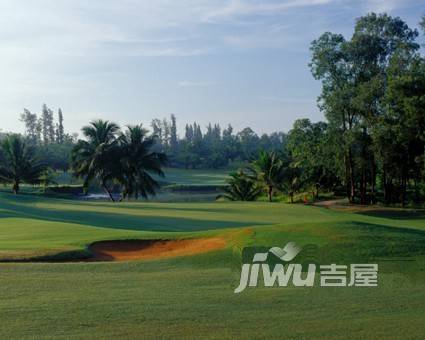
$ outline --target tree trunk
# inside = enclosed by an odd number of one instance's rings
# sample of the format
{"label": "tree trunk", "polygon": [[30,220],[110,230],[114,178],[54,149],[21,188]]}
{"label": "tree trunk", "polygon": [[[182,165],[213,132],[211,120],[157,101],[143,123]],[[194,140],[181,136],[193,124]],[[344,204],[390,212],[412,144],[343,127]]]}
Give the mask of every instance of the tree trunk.
{"label": "tree trunk", "polygon": [[126,191],[125,186],[121,191],[121,196],[120,194],[119,202],[122,202],[126,197]]}
{"label": "tree trunk", "polygon": [[403,172],[401,184],[401,204],[404,209],[405,206],[406,197],[407,183],[407,177],[404,171]]}
{"label": "tree trunk", "polygon": [[363,165],[362,168],[362,175],[360,189],[361,196],[360,200],[362,205],[365,205],[366,203],[366,172],[365,165]]}
{"label": "tree trunk", "polygon": [[272,202],[273,188],[274,187],[270,186],[268,188],[268,194],[269,202]]}
{"label": "tree trunk", "polygon": [[389,195],[389,190],[387,174],[384,168],[383,173],[383,179],[384,195],[384,199],[386,203],[388,203],[390,202]]}
{"label": "tree trunk", "polygon": [[406,193],[406,186],[404,178],[402,181],[402,186],[401,191],[402,189],[401,198],[401,205],[404,209],[405,205]]}
{"label": "tree trunk", "polygon": [[392,179],[387,179],[386,186],[385,194],[386,196],[386,201],[388,204],[392,203],[392,199],[393,193],[392,195],[393,189],[392,191],[393,187]]}
{"label": "tree trunk", "polygon": [[354,170],[353,159],[351,151],[351,148],[348,153],[348,160],[349,170],[350,188],[350,195],[349,199],[350,203],[353,203],[355,198],[355,187]]}
{"label": "tree trunk", "polygon": [[419,202],[420,201],[420,197],[418,185],[417,179],[415,177],[414,182],[414,188],[415,196],[414,200],[415,202]]}
{"label": "tree trunk", "polygon": [[366,143],[367,136],[366,127],[363,127],[363,135],[362,150],[361,154],[362,156],[361,177],[361,181],[360,190],[361,196],[360,200],[362,205],[366,205],[367,204],[366,200],[367,192],[367,173],[366,169],[369,164],[368,160],[369,161],[367,153],[367,147]]}
{"label": "tree trunk", "polygon": [[316,184],[316,187],[315,200],[317,200],[319,195],[319,190],[320,186],[317,182]]}
{"label": "tree trunk", "polygon": [[109,189],[108,189],[106,185],[103,185],[104,192],[105,191],[108,195],[109,197],[112,202],[116,202],[115,201],[113,197],[112,194]]}
{"label": "tree trunk", "polygon": [[376,162],[372,161],[371,170],[371,196],[370,203],[373,204],[375,203],[375,192],[376,178],[376,174],[375,163]]}
{"label": "tree trunk", "polygon": [[348,157],[347,153],[344,153],[344,157],[345,173],[345,183],[344,181],[346,192],[346,197],[349,198],[350,198],[350,179],[349,172]]}
{"label": "tree trunk", "polygon": [[14,181],[13,185],[12,190],[14,194],[18,194],[19,192],[19,185],[20,185],[19,181]]}

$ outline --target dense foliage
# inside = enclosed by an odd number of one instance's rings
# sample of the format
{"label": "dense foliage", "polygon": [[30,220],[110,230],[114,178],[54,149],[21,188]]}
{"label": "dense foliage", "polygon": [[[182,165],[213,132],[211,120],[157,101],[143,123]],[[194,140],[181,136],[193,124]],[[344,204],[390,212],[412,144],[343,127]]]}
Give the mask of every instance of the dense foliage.
{"label": "dense foliage", "polygon": [[91,182],[96,181],[105,191],[112,201],[116,201],[112,193],[112,186],[117,183],[121,190],[121,199],[133,197],[138,198],[139,194],[144,197],[155,194],[155,189],[158,188],[158,183],[150,174],[163,175],[161,168],[166,162],[165,154],[152,151],[155,141],[152,136],[147,136],[147,131],[140,126],[128,126],[126,133],[122,132],[117,124],[108,121],[96,120],[81,129],[86,140],[79,140],[72,151],[72,168],[75,176],[84,178],[84,186],[86,190]]}
{"label": "dense foliage", "polygon": [[228,184],[224,189],[224,194],[219,196],[227,199],[233,201],[253,201],[260,197],[262,193],[262,188],[257,182],[255,177],[252,173],[248,173],[247,171],[240,170],[230,174],[230,178],[227,182]]}
{"label": "dense foliage", "polygon": [[409,190],[416,191],[411,199],[418,200],[424,180],[425,114],[425,59],[419,54],[418,31],[409,28],[400,18],[393,18],[385,14],[380,15],[370,14],[357,20],[352,38],[348,41],[341,35],[327,32],[314,41],[311,47],[312,55],[311,69],[315,78],[321,80],[323,86],[319,104],[328,122],[327,132],[334,143],[327,143],[327,154],[337,156],[332,172],[346,188],[347,195],[351,202],[358,201],[363,204],[378,201],[378,188],[382,190],[386,203],[399,202],[404,205]]}
{"label": "dense foliage", "polygon": [[0,181],[4,183],[11,183],[13,191],[16,195],[19,191],[21,183],[36,184],[42,183],[42,177],[46,170],[46,167],[37,158],[34,151],[34,147],[29,144],[27,140],[18,135],[14,134],[8,136],[2,141],[0,151]]}
{"label": "dense foliage", "polygon": [[252,161],[259,155],[261,150],[272,151],[281,151],[285,145],[286,139],[286,135],[282,132],[277,132],[270,134],[263,134],[259,137],[249,126],[235,134],[231,125],[224,129],[218,124],[209,124],[204,132],[199,124],[195,123],[191,124],[186,124],[184,137],[180,139],[177,133],[177,124],[175,115],[171,115],[170,122],[166,119],[160,120],[155,118],[152,122],[153,133],[157,136],[159,150],[167,154],[170,161],[170,165],[174,167],[193,168],[220,168],[228,166],[235,162],[242,163]]}
{"label": "dense foliage", "polygon": [[57,112],[57,117],[56,121],[53,110],[49,108],[46,104],[43,104],[41,114],[34,113],[27,109],[20,115],[20,120],[24,123],[25,129],[25,135],[28,143],[33,146],[38,158],[47,166],[55,170],[67,171],[70,166],[69,160],[71,151],[76,140],[76,134],[71,135],[65,132],[63,111],[59,108]]}
{"label": "dense foliage", "polygon": [[[287,193],[292,200],[294,193],[310,191],[316,199],[320,190],[345,193],[351,202],[366,204],[382,201],[386,203],[400,203],[404,206],[407,201],[422,202],[425,196],[425,60],[419,51],[419,45],[416,41],[419,33],[409,27],[399,18],[394,18],[385,14],[377,15],[372,13],[357,20],[353,36],[347,41],[342,35],[326,32],[311,44],[312,58],[310,66],[314,77],[322,82],[322,93],[319,99],[319,106],[326,118],[326,122],[313,123],[306,119],[297,120],[287,136],[287,141],[280,154],[263,152],[252,164],[271,202],[274,190]],[[425,28],[425,18],[420,24]]]}

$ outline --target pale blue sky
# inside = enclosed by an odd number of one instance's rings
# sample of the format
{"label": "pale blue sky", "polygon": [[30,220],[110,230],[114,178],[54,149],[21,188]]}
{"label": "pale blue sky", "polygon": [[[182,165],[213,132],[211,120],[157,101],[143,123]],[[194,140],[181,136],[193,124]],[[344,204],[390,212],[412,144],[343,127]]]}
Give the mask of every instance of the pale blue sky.
{"label": "pale blue sky", "polygon": [[209,122],[231,123],[237,130],[249,125],[259,133],[290,129],[294,119],[308,117],[315,121],[323,118],[316,106],[316,99],[320,91],[320,84],[312,78],[308,67],[310,42],[326,30],[350,36],[356,18],[370,11],[386,11],[407,21],[411,27],[416,27],[421,15],[425,12],[425,0],[262,0],[114,0],[0,0],[0,128],[4,131],[22,131],[22,126],[17,117],[24,107],[39,113],[43,102],[54,108],[61,107],[64,112],[66,129],[70,132],[77,131],[91,119],[102,117],[122,124],[142,122],[148,124],[152,118],[176,114],[181,130],[183,123],[197,120],[203,127]]}

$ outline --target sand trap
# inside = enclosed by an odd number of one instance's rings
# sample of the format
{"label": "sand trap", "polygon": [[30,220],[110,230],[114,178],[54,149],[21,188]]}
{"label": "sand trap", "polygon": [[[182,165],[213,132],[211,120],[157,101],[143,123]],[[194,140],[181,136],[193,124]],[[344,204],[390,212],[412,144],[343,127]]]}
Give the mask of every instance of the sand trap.
{"label": "sand trap", "polygon": [[136,240],[114,241],[103,241],[94,243],[89,247],[94,256],[91,260],[98,261],[118,261],[141,260],[156,259],[198,254],[224,248],[227,242],[222,238],[217,237],[213,238],[195,239],[171,240]]}

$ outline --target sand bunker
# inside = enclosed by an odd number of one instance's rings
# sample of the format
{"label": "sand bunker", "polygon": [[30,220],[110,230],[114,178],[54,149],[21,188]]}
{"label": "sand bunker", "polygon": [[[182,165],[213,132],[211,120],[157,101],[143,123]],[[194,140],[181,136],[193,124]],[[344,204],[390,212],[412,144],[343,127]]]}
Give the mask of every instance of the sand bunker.
{"label": "sand bunker", "polygon": [[136,240],[114,241],[103,241],[94,243],[89,247],[94,256],[91,260],[98,261],[118,261],[141,260],[155,259],[198,254],[220,249],[225,248],[226,242],[223,238],[215,237],[216,238],[193,239],[171,240]]}

